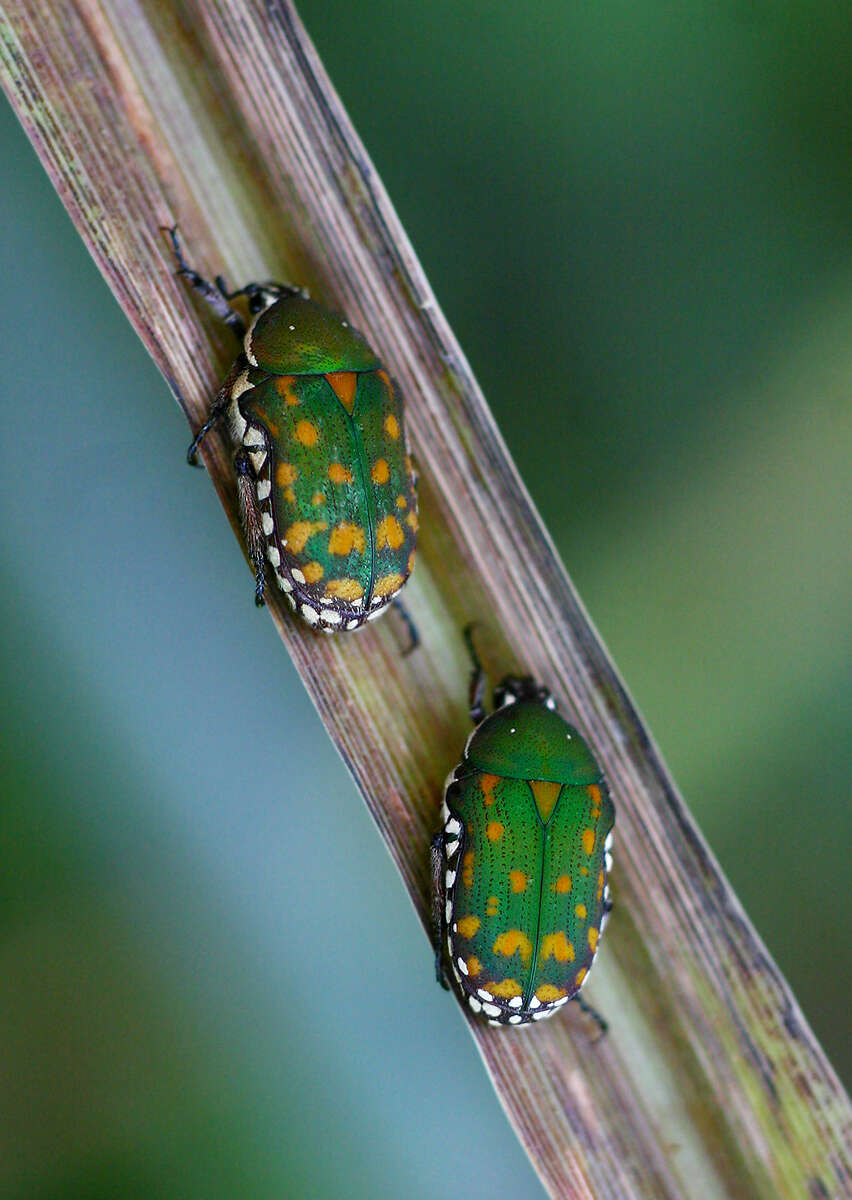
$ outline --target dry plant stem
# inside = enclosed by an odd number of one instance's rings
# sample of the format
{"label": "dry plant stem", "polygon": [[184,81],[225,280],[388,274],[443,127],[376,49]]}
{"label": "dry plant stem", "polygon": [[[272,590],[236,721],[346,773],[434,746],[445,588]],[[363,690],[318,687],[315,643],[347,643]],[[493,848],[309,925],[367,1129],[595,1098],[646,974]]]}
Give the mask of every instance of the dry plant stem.
{"label": "dry plant stem", "polygon": [[[696,830],[553,551],[369,160],[289,3],[254,0],[5,0],[0,67],[5,88],[72,218],[124,310],[197,429],[234,349],[176,278],[162,227],[179,222],[195,263],[211,275],[223,269],[233,281],[277,276],[306,286],[365,330],[405,389],[411,435],[423,477],[421,553],[408,599],[424,640],[420,652],[402,660],[403,635],[390,617],[356,636],[323,639],[296,625],[272,594],[270,614],[382,831],[424,923],[428,920],[428,851],[443,782],[468,733],[462,624],[481,619],[483,656],[493,674],[523,668],[549,684],[605,764],[617,806],[615,903],[591,991],[612,1022],[609,1037],[592,1045],[586,1024],[576,1010],[528,1032],[506,1032],[468,1018],[498,1093],[548,1190],[561,1197],[835,1197],[852,1188],[849,1103],[790,994]],[[211,436],[205,464],[234,525],[235,490],[226,446]],[[247,574],[245,620],[255,620]],[[423,972],[432,962],[424,942]]]}

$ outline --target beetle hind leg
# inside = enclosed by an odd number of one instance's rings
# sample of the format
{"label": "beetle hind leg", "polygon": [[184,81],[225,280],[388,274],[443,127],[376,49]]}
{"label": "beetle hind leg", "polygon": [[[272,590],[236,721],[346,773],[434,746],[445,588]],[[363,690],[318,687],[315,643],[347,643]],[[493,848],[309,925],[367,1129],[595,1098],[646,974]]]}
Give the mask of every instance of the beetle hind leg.
{"label": "beetle hind leg", "polygon": [[258,505],[256,493],[256,476],[249,454],[243,449],[239,449],[234,458],[234,467],[237,481],[239,504],[248,552],[255,572],[255,602],[258,607],[264,606],[266,540],[262,524],[262,516]]}
{"label": "beetle hind leg", "polygon": [[591,1018],[597,1026],[599,1031],[599,1036],[604,1036],[608,1031],[609,1027],[607,1022],[596,1009],[585,1001],[578,992],[571,998],[575,1002],[583,1013]]}
{"label": "beetle hind leg", "polygon": [[404,623],[409,636],[409,644],[402,653],[402,657],[406,657],[415,651],[419,646],[421,641],[418,629],[406,606],[398,598],[394,598],[391,602],[391,606],[398,612],[401,618]]}
{"label": "beetle hind leg", "polygon": [[432,893],[431,918],[433,943],[435,951],[435,968],[436,980],[446,990],[450,990],[443,966],[443,953],[445,918],[445,867],[446,861],[444,833],[440,831],[432,837],[430,853]]}

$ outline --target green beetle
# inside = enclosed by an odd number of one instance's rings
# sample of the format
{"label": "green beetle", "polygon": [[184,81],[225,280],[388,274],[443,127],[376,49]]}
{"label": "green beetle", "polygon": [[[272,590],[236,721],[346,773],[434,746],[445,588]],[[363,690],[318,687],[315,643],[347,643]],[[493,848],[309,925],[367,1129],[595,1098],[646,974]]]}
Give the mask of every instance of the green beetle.
{"label": "green beetle", "polygon": [[[385,612],[408,580],[414,565],[418,521],[415,474],[406,446],[400,393],[374,352],[345,318],[318,305],[297,289],[276,283],[252,284],[228,293],[220,276],[214,286],[185,264],[175,230],[170,231],[180,271],[243,341],[243,348],[187,454],[193,464],[201,441],[216,423],[226,418],[236,450],[234,464],[248,549],[255,571],[255,599],[262,605],[267,559],[290,604],[308,624],[326,632],[356,629]],[[229,303],[238,297],[246,297],[253,319],[248,329]]]}
{"label": "green beetle", "polygon": [[442,812],[443,828],[432,841],[433,916],[437,977],[445,987],[444,949],[461,996],[475,1013],[483,1013],[493,1024],[517,1026],[548,1017],[573,998],[605,1028],[604,1022],[578,996],[589,973],[611,905],[608,886],[614,808],[599,765],[581,735],[556,712],[555,702],[547,690],[528,677],[506,676],[495,690],[495,711],[486,717],[483,702],[485,679],[468,627],[466,636],[474,667],[471,685],[471,715],[476,725],[467,742],[462,761],[448,778]]}

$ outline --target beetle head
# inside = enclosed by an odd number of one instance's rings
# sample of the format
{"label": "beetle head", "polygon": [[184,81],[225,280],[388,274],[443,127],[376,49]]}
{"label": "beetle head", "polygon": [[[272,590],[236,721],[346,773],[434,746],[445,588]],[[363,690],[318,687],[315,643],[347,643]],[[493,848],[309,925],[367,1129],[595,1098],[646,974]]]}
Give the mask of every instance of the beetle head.
{"label": "beetle head", "polygon": [[556,708],[556,704],[548,689],[529,676],[514,676],[510,675],[503,678],[494,690],[494,706],[498,709],[518,701],[531,701],[543,705],[552,710]]}

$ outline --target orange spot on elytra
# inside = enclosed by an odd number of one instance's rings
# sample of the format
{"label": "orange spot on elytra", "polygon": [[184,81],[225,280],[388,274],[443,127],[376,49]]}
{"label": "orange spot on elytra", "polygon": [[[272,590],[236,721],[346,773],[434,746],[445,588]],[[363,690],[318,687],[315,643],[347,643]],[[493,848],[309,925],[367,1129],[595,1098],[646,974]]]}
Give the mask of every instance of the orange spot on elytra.
{"label": "orange spot on elytra", "polygon": [[486,834],[490,841],[495,842],[502,838],[505,831],[503,823],[496,821],[491,821],[487,823]]}
{"label": "orange spot on elytra", "polygon": [[587,910],[585,904],[581,903],[575,906],[575,914],[578,919],[583,920],[587,919]]}
{"label": "orange spot on elytra", "polygon": [[509,874],[512,893],[520,893],[526,890],[527,884],[527,877],[525,873],[519,870],[511,870]]}
{"label": "orange spot on elytra", "polygon": [[304,419],[298,422],[295,428],[294,436],[298,442],[306,447],[312,447],[319,441],[319,431],[313,423]]}
{"label": "orange spot on elytra", "polygon": [[487,901],[486,916],[492,916],[497,915],[499,908],[499,901],[497,897],[492,895],[488,897]]}
{"label": "orange spot on elytra", "polygon": [[482,967],[479,959],[475,956],[472,956],[467,959],[466,964],[468,971],[468,975],[473,978],[477,977],[481,973]]}
{"label": "orange spot on elytra", "polygon": [[268,413],[264,408],[258,406],[256,410],[256,416],[268,432],[276,439],[279,435],[279,427],[271,418]]}
{"label": "orange spot on elytra", "polygon": [[588,930],[588,943],[591,949],[595,952],[599,935],[599,930],[593,927]]}
{"label": "orange spot on elytra", "polygon": [[315,533],[324,531],[327,527],[327,522],[318,522],[298,521],[289,526],[285,534],[284,541],[288,551],[298,554],[303,551],[308,540]]}
{"label": "orange spot on elytra", "polygon": [[480,784],[486,806],[492,805],[495,799],[493,791],[499,781],[500,777],[493,774],[483,774],[480,779]]}
{"label": "orange spot on elytra", "polygon": [[552,956],[559,962],[571,962],[574,958],[574,949],[572,943],[567,940],[564,931],[560,931],[546,935],[541,939],[540,962],[545,962]]}
{"label": "orange spot on elytra", "polygon": [[296,500],[295,493],[292,487],[287,487],[283,492],[284,499],[290,504],[295,505]]}
{"label": "orange spot on elytra", "polygon": [[337,484],[350,483],[354,480],[351,471],[340,463],[336,462],[330,465],[328,469],[328,476],[332,483]]}
{"label": "orange spot on elytra", "polygon": [[583,876],[587,876],[589,875],[589,871],[588,867],[584,866],[580,866],[580,872]]}
{"label": "orange spot on elytra", "polygon": [[299,399],[291,390],[295,377],[293,376],[278,376],[275,381],[275,386],[277,391],[284,399],[286,405],[291,406],[296,406],[300,403]]}
{"label": "orange spot on elytra", "polygon": [[407,501],[404,495],[398,495],[396,501],[396,505],[398,509],[403,509],[407,508]]}
{"label": "orange spot on elytra", "polygon": [[493,995],[508,999],[518,996],[523,994],[523,989],[516,979],[509,978],[498,981],[492,981],[484,985],[484,989]]}
{"label": "orange spot on elytra", "polygon": [[405,523],[416,533],[419,527],[418,514],[412,509],[405,518]]}
{"label": "orange spot on elytra", "polygon": [[465,938],[472,938],[476,933],[480,927],[480,918],[474,915],[462,917],[457,923],[457,929],[459,934]]}
{"label": "orange spot on elytra", "polygon": [[585,829],[582,834],[582,843],[584,851],[587,855],[591,855],[594,850],[596,838],[595,831],[591,829]]}
{"label": "orange spot on elytra", "polygon": [[532,943],[523,931],[515,929],[509,929],[498,935],[493,946],[493,953],[509,957],[518,952],[525,965],[529,963],[532,955]]}
{"label": "orange spot on elytra", "polygon": [[464,854],[462,865],[462,877],[464,885],[468,888],[472,887],[474,875],[474,855],[473,851],[469,851]]}
{"label": "orange spot on elytra", "polygon": [[564,894],[572,891],[572,879],[570,874],[563,874],[558,877],[552,886],[552,890],[559,894]]}
{"label": "orange spot on elytra", "polygon": [[298,476],[298,470],[294,465],[284,462],[280,462],[276,468],[276,482],[278,486],[283,488],[293,484]]}
{"label": "orange spot on elytra", "polygon": [[394,593],[400,589],[404,582],[403,576],[397,573],[392,573],[380,577],[376,580],[373,590],[373,594],[379,596],[385,596]]}
{"label": "orange spot on elytra", "polygon": [[325,589],[325,594],[352,602],[363,597],[363,586],[357,580],[350,578],[331,579],[327,583]]}
{"label": "orange spot on elytra", "polygon": [[392,382],[387,372],[383,369],[377,370],[377,375],[381,381],[382,380],[388,390],[392,393],[393,389]]}
{"label": "orange spot on elytra", "polygon": [[535,996],[543,1003],[553,1002],[567,995],[566,989],[561,989],[551,984],[543,984],[535,991]]}
{"label": "orange spot on elytra", "polygon": [[323,566],[318,561],[313,561],[306,564],[302,569],[306,582],[310,584],[317,583],[323,578],[324,572]]}
{"label": "orange spot on elytra", "polygon": [[328,373],[325,377],[340,402],[349,414],[353,412],[357,385],[357,373],[346,371]]}
{"label": "orange spot on elytra", "polygon": [[397,440],[399,436],[399,424],[396,417],[393,413],[389,413],[385,419],[384,428],[388,436],[393,440]]}
{"label": "orange spot on elytra", "polygon": [[330,553],[343,556],[347,555],[354,551],[358,553],[363,553],[365,548],[365,532],[362,527],[348,522],[342,522],[330,532],[328,547]]}
{"label": "orange spot on elytra", "polygon": [[577,971],[574,982],[577,988],[579,988],[585,979],[588,972],[586,967],[582,967]]}
{"label": "orange spot on elytra", "polygon": [[598,876],[596,897],[599,901],[602,897],[605,880],[604,871],[601,870]]}
{"label": "orange spot on elytra", "polygon": [[412,550],[409,555],[407,562],[407,571],[409,575],[412,573],[414,565],[415,557],[415,550]]}
{"label": "orange spot on elytra", "polygon": [[401,526],[395,516],[389,515],[378,524],[376,531],[376,544],[378,550],[388,546],[392,549],[397,549],[403,544],[404,536]]}
{"label": "orange spot on elytra", "polygon": [[315,492],[312,498],[312,505],[316,507],[322,505],[326,502],[326,497],[324,493],[320,492]]}
{"label": "orange spot on elytra", "polygon": [[388,464],[384,458],[379,458],[375,463],[371,470],[371,477],[374,483],[381,485],[387,483],[390,476]]}

